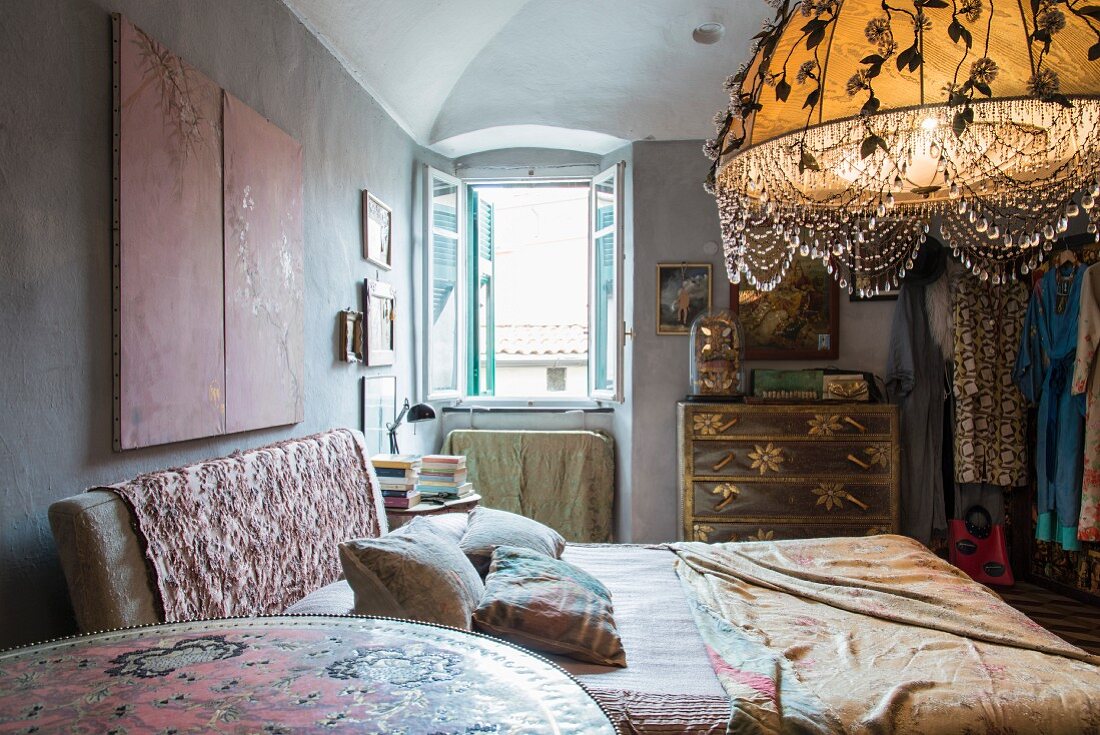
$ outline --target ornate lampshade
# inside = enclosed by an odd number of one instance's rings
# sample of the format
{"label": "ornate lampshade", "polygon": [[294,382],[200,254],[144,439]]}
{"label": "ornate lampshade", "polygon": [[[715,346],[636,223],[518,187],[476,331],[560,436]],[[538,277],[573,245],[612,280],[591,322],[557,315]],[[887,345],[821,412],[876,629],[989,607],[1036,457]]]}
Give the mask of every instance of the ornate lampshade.
{"label": "ornate lampshade", "polygon": [[1036,267],[1070,219],[1085,210],[1095,234],[1100,163],[1100,3],[1077,0],[780,0],[773,20],[759,33],[751,62],[726,81],[732,103],[715,118],[719,136],[704,146],[714,163],[707,185],[717,197],[729,276],[767,290],[777,285],[796,253],[820,258],[843,286],[872,292],[897,285],[931,226],[939,226],[941,240],[979,277],[1001,282]]}

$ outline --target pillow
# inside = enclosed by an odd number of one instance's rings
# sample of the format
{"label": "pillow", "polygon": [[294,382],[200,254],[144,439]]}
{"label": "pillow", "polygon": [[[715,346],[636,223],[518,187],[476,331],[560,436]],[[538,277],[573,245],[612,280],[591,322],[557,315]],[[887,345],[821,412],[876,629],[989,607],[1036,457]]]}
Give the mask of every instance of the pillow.
{"label": "pillow", "polygon": [[459,545],[483,578],[488,573],[494,550],[497,546],[508,546],[529,549],[557,559],[565,548],[565,539],[553,529],[529,518],[508,512],[482,507],[475,507],[469,514],[467,527]]}
{"label": "pillow", "polygon": [[339,545],[340,558],[346,578],[354,593],[354,614],[391,616],[441,624],[469,630],[471,626],[471,615],[485,588],[475,569],[457,545],[422,518],[417,518],[406,525],[381,537],[345,541]]}
{"label": "pillow", "polygon": [[612,616],[611,594],[596,578],[566,562],[526,549],[501,545],[494,553],[484,595],[473,615],[475,628],[526,647],[565,655],[578,660],[604,665],[626,667],[626,656]]}

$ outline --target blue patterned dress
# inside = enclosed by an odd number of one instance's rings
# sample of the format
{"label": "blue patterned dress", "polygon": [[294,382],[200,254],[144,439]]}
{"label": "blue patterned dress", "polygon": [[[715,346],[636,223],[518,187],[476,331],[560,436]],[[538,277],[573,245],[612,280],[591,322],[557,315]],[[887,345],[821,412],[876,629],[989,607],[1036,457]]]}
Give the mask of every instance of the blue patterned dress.
{"label": "blue patterned dress", "polygon": [[1085,404],[1080,395],[1071,394],[1074,359],[1076,352],[1081,284],[1084,267],[1075,264],[1062,266],[1046,273],[1035,287],[1025,320],[1023,337],[1013,377],[1030,404],[1038,403],[1036,463],[1038,479],[1038,519],[1036,536],[1039,540],[1056,542],[1068,550],[1078,550],[1077,527],[1081,500],[1083,423]]}

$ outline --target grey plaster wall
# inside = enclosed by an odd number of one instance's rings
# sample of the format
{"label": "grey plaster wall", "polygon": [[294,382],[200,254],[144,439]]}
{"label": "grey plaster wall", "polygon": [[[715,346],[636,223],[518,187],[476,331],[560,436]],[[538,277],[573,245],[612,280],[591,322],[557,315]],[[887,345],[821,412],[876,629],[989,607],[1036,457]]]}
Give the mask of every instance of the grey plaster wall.
{"label": "grey plaster wall", "polygon": [[[702,189],[708,163],[701,153],[701,141],[643,142],[633,144],[633,320],[634,324],[632,430],[630,481],[632,537],[634,542],[663,542],[677,538],[677,482],[676,403],[688,392],[689,368],[688,337],[656,335],[656,264],[663,262],[711,262],[713,270],[712,295],[715,308],[729,306],[729,289],[721,254],[706,255],[703,244],[721,241],[715,200]],[[842,295],[840,305],[840,357],[835,363],[842,367],[884,373],[887,343],[894,302],[851,303]],[[755,362],[747,367],[809,367],[811,362]]]}
{"label": "grey plaster wall", "polygon": [[[0,648],[74,631],[67,593],[47,521],[48,504],[90,486],[122,480],[146,470],[176,465],[330,427],[359,425],[358,380],[364,374],[397,374],[400,396],[413,395],[413,309],[412,253],[419,245],[419,218],[412,214],[419,161],[450,169],[452,164],[417,147],[278,0],[5,0],[0,18],[0,85],[6,100],[0,111],[0,395]],[[111,11],[119,11],[303,144],[305,193],[306,371],[305,422],[295,426],[117,454],[111,448],[110,212],[111,208]],[[336,362],[336,312],[361,303],[361,279],[378,273],[360,257],[360,189],[369,188],[394,208],[395,268],[379,275],[398,287],[398,363],[394,369],[366,369]],[[416,450],[429,432],[415,436],[409,430],[403,448]]]}

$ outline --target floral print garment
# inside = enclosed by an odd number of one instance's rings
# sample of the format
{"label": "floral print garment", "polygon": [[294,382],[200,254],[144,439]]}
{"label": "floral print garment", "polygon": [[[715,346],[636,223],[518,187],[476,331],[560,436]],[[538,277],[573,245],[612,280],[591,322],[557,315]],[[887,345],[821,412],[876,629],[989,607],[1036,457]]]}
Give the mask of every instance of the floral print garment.
{"label": "floral print garment", "polygon": [[678,557],[676,567],[718,678],[732,699],[731,732],[772,733],[789,732],[866,734],[887,732],[935,734],[958,733],[1029,733],[1035,735],[1096,731],[1100,726],[1100,659],[1063,642],[909,538],[893,536],[723,544],[679,543],[671,547]]}
{"label": "floral print garment", "polygon": [[1081,505],[1078,528],[1078,540],[1100,543],[1100,356],[1097,351],[1100,344],[1100,266],[1092,266],[1085,273],[1081,291],[1081,305],[1077,347],[1072,390],[1074,394],[1085,394],[1087,403],[1084,448],[1084,462]]}

